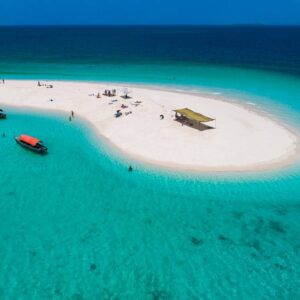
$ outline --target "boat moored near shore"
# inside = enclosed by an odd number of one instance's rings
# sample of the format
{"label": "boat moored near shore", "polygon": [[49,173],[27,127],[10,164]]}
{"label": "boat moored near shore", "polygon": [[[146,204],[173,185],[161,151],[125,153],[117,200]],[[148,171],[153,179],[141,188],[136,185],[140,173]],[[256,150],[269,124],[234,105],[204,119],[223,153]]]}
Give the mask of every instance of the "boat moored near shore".
{"label": "boat moored near shore", "polygon": [[0,110],[0,119],[6,119],[7,117],[7,116],[1,108]]}
{"label": "boat moored near shore", "polygon": [[44,154],[47,153],[48,149],[42,143],[39,139],[26,135],[23,134],[18,137],[15,138],[16,142],[23,147],[38,153]]}

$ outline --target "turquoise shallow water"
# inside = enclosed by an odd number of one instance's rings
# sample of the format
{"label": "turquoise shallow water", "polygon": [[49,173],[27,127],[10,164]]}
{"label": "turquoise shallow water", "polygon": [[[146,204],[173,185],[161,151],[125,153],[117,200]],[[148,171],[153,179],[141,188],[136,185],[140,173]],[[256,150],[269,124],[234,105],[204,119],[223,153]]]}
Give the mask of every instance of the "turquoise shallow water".
{"label": "turquoise shallow water", "polygon": [[[70,123],[65,115],[46,115],[30,111],[20,111],[6,107],[9,118],[0,122],[0,258],[0,299],[161,299],[280,299],[300,299],[300,239],[300,163],[281,170],[257,173],[209,174],[193,174],[162,171],[142,165],[120,156],[102,141],[97,139],[88,126],[77,119]],[[299,28],[198,27],[162,28],[81,28],[0,28],[0,75],[7,79],[33,79],[129,82],[201,91],[228,99],[254,103],[255,107],[293,126],[296,130],[300,130]],[[13,138],[21,133],[26,133],[43,138],[49,149],[49,155],[42,157],[17,146]],[[128,164],[133,164],[135,171],[129,174],[127,170]]]}
{"label": "turquoise shallow water", "polygon": [[[11,110],[7,121],[1,122],[1,129],[7,136],[0,139],[0,154],[2,159],[0,173],[1,190],[0,213],[1,226],[0,231],[0,298],[7,299],[268,299],[298,299],[300,295],[299,285],[300,247],[299,239],[300,195],[299,184],[300,176],[298,166],[279,172],[270,172],[257,175],[222,176],[212,174],[208,176],[173,174],[151,170],[137,166],[133,173],[128,173],[126,158],[120,159],[107,153],[108,147],[95,139],[84,123],[78,121],[69,123],[65,116],[46,116],[34,113]],[[13,137],[23,131],[43,138],[50,150],[47,156],[36,155],[16,145]]]}

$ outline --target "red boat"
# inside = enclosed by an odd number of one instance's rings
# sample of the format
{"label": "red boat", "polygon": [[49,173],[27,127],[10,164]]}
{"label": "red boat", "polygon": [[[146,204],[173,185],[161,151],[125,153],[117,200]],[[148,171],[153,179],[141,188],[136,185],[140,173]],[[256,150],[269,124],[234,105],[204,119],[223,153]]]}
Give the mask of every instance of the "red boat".
{"label": "red boat", "polygon": [[42,154],[47,153],[48,149],[42,143],[39,139],[26,135],[23,134],[18,137],[15,138],[16,142],[25,148],[26,148],[35,152],[42,153]]}

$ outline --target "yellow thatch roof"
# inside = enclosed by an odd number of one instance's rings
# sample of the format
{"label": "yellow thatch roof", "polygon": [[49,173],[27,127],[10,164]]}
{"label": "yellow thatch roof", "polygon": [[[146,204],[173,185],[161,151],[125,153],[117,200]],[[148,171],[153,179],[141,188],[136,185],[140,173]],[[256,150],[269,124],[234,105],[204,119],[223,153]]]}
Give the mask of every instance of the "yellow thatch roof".
{"label": "yellow thatch roof", "polygon": [[193,120],[199,122],[208,122],[216,120],[201,114],[193,111],[187,108],[182,108],[184,109],[180,109],[174,110],[175,112],[180,114],[185,117],[191,120]]}

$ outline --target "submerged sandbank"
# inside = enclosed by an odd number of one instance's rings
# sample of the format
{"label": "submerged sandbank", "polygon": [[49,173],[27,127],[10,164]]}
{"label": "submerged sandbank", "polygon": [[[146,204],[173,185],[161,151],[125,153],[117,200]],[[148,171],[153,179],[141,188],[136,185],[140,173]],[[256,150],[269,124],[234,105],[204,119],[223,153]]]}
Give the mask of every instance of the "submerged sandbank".
{"label": "submerged sandbank", "polygon": [[[36,81],[28,81],[10,80],[0,85],[0,106],[5,105],[65,111],[67,122],[71,110],[75,111],[75,116],[83,117],[93,125],[99,134],[103,136],[125,153],[136,159],[150,163],[167,167],[189,170],[210,171],[232,171],[265,170],[283,166],[294,162],[298,153],[298,135],[286,126],[245,106],[229,102],[221,101],[219,97],[190,94],[174,91],[142,87],[129,87],[131,99],[122,99],[123,91],[122,86],[115,84],[76,82],[41,82],[44,86],[38,86]],[[183,126],[178,122],[174,121],[174,109],[188,107],[196,111],[209,116],[217,120],[217,128],[201,131],[187,126]],[[117,88],[117,96],[113,97],[102,96],[103,90]],[[117,110],[121,110],[122,116],[116,119],[114,115]],[[165,116],[161,121],[160,115]],[[101,98],[96,97],[99,92]]]}

